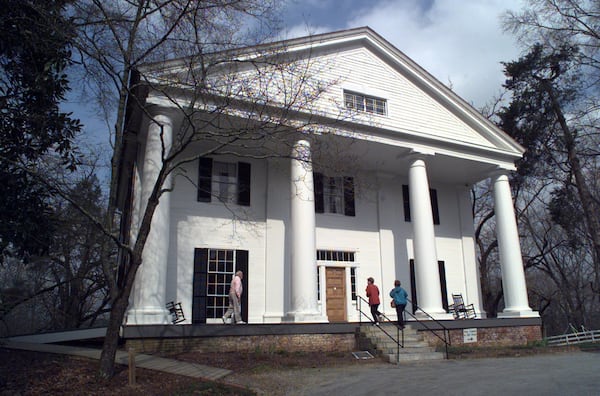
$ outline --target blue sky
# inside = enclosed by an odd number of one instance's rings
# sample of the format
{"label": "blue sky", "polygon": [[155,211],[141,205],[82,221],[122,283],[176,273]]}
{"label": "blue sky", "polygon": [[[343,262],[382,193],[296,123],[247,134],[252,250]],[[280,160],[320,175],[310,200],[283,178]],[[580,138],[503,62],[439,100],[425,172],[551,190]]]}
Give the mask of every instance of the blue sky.
{"label": "blue sky", "polygon": [[[365,26],[371,28],[474,106],[479,109],[500,93],[504,78],[500,62],[519,58],[520,52],[513,36],[503,33],[500,16],[509,9],[517,11],[523,8],[526,0],[307,0],[286,0],[287,4],[282,15],[285,25],[284,37],[289,38]],[[86,129],[84,140],[96,152],[110,150],[105,122],[95,117],[91,103],[81,104],[75,100],[66,107],[84,122]]]}
{"label": "blue sky", "polygon": [[289,0],[284,16],[288,37],[297,37],[312,33],[321,33],[364,26],[370,27],[444,83],[449,86],[464,99],[478,108],[491,101],[500,91],[504,78],[500,62],[517,59],[520,53],[513,36],[503,33],[500,16],[509,9],[517,11],[524,7],[525,1],[521,0],[377,0],[373,1],[351,0]]}

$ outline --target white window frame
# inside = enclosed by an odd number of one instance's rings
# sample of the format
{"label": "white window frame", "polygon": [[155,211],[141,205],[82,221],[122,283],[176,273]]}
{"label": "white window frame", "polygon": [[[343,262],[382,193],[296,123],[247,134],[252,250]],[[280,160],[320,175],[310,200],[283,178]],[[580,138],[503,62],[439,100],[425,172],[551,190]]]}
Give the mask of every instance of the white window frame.
{"label": "white window frame", "polygon": [[387,116],[387,100],[382,98],[367,95],[348,90],[344,90],[343,94],[344,96],[344,104],[347,109],[355,110],[361,112],[365,112],[378,115]]}
{"label": "white window frame", "polygon": [[[321,249],[317,249],[317,293],[319,303],[323,297],[324,290],[321,289],[325,282],[325,278],[321,279],[320,267],[346,267],[350,268],[350,282],[348,283],[350,287],[348,291],[350,296],[350,300],[354,303],[356,302],[356,274],[358,267],[358,263],[356,260],[357,251],[347,250]],[[352,276],[352,272],[354,272],[354,276]]]}

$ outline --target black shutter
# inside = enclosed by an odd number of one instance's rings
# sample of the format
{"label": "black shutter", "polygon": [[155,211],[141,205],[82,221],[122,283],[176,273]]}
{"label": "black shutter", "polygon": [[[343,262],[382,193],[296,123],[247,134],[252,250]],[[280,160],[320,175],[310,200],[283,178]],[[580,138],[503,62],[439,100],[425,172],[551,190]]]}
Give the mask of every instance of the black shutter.
{"label": "black shutter", "polygon": [[417,296],[416,281],[415,268],[414,259],[410,259],[409,261],[410,269],[410,279],[411,287],[412,313],[415,314],[418,307]]}
{"label": "black shutter", "polygon": [[323,175],[320,173],[314,173],[313,176],[314,189],[315,207],[315,213],[324,213],[324,207],[323,184]]}
{"label": "black shutter", "polygon": [[355,209],[354,188],[353,177],[343,177],[344,195],[344,214],[347,216],[355,216]]}
{"label": "black shutter", "polygon": [[212,158],[201,157],[199,160],[199,172],[198,183],[197,202],[211,202],[212,168]]}
{"label": "black shutter", "polygon": [[243,321],[248,322],[248,287],[249,283],[248,264],[248,250],[236,250],[236,271],[240,270],[244,273],[242,282],[243,286],[243,292],[241,298],[241,313]]}
{"label": "black shutter", "polygon": [[411,220],[410,205],[409,194],[409,190],[408,185],[402,185],[403,202],[404,208],[404,216],[405,222],[410,222]]}
{"label": "black shutter", "polygon": [[250,195],[251,173],[251,164],[242,162],[238,162],[238,191],[237,204],[244,206],[250,206]]}
{"label": "black shutter", "polygon": [[208,253],[208,249],[204,248],[196,248],[194,251],[194,263],[193,286],[192,311],[192,324],[202,323],[206,323],[207,284],[207,273]]}
{"label": "black shutter", "polygon": [[433,223],[437,225],[441,224],[440,223],[439,212],[438,206],[437,191],[434,189],[430,189],[430,197],[432,209]]}
{"label": "black shutter", "polygon": [[449,312],[448,308],[447,289],[446,279],[445,268],[445,262],[443,261],[438,261],[439,274],[442,299],[442,305],[445,311]]}

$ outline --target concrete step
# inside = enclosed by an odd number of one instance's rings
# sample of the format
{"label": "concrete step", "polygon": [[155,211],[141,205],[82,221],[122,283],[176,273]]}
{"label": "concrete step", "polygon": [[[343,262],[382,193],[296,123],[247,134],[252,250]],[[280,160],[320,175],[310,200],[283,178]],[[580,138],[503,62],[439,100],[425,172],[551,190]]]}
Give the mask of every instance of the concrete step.
{"label": "concrete step", "polygon": [[387,357],[386,361],[390,363],[417,361],[436,360],[444,360],[444,354],[441,352],[439,352],[411,353],[413,352],[404,353],[400,352],[399,359],[395,353],[391,353],[386,355]]}
{"label": "concrete step", "polygon": [[384,341],[389,340],[391,335],[395,340],[398,336],[400,340],[404,339],[406,341],[421,341],[425,338],[420,334],[404,334],[400,333],[399,336],[395,333],[389,333],[389,337],[387,334],[381,332],[379,333],[370,333],[363,335],[371,339]]}
{"label": "concrete step", "polygon": [[[425,348],[431,348],[431,346],[427,343],[423,341],[424,342],[414,343],[404,343],[404,349],[408,349],[408,348],[412,349]],[[391,348],[393,349],[397,348],[397,344],[391,340],[389,341],[375,343],[373,344],[377,345],[377,349],[382,350],[387,348]]]}
{"label": "concrete step", "polygon": [[[379,326],[374,326],[368,325],[360,327],[360,338],[372,346],[377,354],[390,363],[427,360],[439,360],[444,359],[445,355],[440,352],[436,352],[434,347],[430,346],[424,339],[423,335],[419,333],[409,325],[406,325],[403,332],[398,333],[396,325],[391,323],[383,323]],[[399,349],[399,355],[397,355],[398,350],[398,346],[395,340],[391,339],[390,336],[395,338],[399,336],[405,347]],[[385,334],[382,329],[386,331],[389,335]]]}
{"label": "concrete step", "polygon": [[[384,334],[382,330],[384,330],[388,333],[392,335],[397,335],[397,327],[392,325],[385,325],[375,326],[370,325],[366,326],[360,326],[360,332],[364,334]],[[403,332],[405,336],[410,335],[414,335],[418,334],[416,330],[408,326],[404,328]]]}
{"label": "concrete step", "polygon": [[[400,347],[400,354],[411,354],[426,353],[435,352],[435,347],[427,346],[412,347],[404,345],[404,348]],[[389,345],[383,346],[377,345],[377,351],[381,351],[381,353],[385,355],[390,354],[395,354],[398,349],[397,345],[392,345],[394,346]]]}
{"label": "concrete step", "polygon": [[[392,337],[395,341],[396,337],[396,334],[391,334],[391,338],[385,334],[375,334],[371,335],[363,335],[363,337],[367,338],[375,342],[385,342],[392,341]],[[404,338],[400,334],[399,341],[406,343],[420,343],[425,341],[422,335],[414,335],[404,335]]]}

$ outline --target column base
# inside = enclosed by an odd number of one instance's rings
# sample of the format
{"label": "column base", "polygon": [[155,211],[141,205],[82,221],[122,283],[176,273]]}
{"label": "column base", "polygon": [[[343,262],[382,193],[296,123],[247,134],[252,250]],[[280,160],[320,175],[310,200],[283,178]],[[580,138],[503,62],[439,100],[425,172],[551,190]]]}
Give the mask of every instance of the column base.
{"label": "column base", "polygon": [[503,311],[498,313],[497,316],[499,318],[508,318],[529,317],[540,317],[539,313],[536,311],[534,311],[529,308],[524,308],[526,309],[506,309]]}
{"label": "column base", "polygon": [[263,314],[262,319],[263,323],[281,323],[282,321],[283,313],[267,313]]}
{"label": "column base", "polygon": [[282,322],[303,323],[329,323],[327,316],[324,316],[320,313],[293,312],[286,315],[282,320]]}
{"label": "column base", "polygon": [[149,325],[158,324],[162,325],[166,324],[170,324],[170,317],[169,313],[166,309],[162,308],[154,307],[131,309],[127,312],[125,323],[127,325]]}

